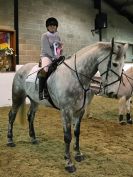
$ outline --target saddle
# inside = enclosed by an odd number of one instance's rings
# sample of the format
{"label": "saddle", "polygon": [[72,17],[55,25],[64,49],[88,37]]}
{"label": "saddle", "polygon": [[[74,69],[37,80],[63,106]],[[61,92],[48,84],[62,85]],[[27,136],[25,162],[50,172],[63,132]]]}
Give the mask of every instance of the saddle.
{"label": "saddle", "polygon": [[46,96],[47,94],[46,98],[53,106],[54,107],[57,109],[60,109],[56,107],[53,102],[50,96],[47,86],[47,80],[54,71],[55,73],[56,68],[57,70],[57,66],[58,66],[62,63],[64,63],[62,62],[66,59],[65,58],[64,56],[61,56],[57,59],[53,60],[52,64],[49,66],[48,73],[45,72],[43,68],[40,70],[39,71],[37,74],[38,79],[40,77],[44,77],[45,78],[44,91]]}
{"label": "saddle", "polygon": [[[47,75],[47,80],[51,74],[58,68],[56,67],[63,63],[64,59],[65,61],[65,56],[61,56],[57,59],[53,60],[50,66],[49,67]],[[46,73],[43,69],[42,67],[38,72],[37,74],[37,78],[42,77],[40,76],[45,77],[46,75]],[[39,63],[39,67],[41,67],[40,61]]]}

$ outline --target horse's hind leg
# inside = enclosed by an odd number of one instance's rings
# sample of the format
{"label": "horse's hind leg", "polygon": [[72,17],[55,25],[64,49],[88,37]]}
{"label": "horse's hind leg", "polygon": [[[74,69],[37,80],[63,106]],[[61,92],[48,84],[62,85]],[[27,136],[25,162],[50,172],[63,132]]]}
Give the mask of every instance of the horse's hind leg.
{"label": "horse's hind leg", "polygon": [[38,104],[31,100],[30,99],[31,103],[28,113],[27,113],[29,125],[29,136],[31,137],[31,141],[34,145],[35,144],[37,143],[34,127],[34,122],[35,114],[37,110],[38,106]]}
{"label": "horse's hind leg", "polygon": [[13,102],[11,110],[10,110],[8,115],[9,119],[8,126],[8,132],[7,137],[8,139],[7,146],[14,147],[15,145],[15,143],[13,141],[13,126],[16,116],[17,113],[19,108],[24,101],[25,98],[21,99],[23,98],[17,98],[19,99],[14,99]]}
{"label": "horse's hind leg", "polygon": [[8,115],[9,117],[8,131],[7,137],[8,139],[7,146],[14,147],[15,145],[13,141],[13,124],[15,120],[16,116],[16,112],[13,112],[11,109]]}
{"label": "horse's hind leg", "polygon": [[80,126],[81,122],[84,112],[84,110],[79,113],[81,114],[77,116],[79,117],[75,117],[74,122],[74,130],[75,142],[74,149],[76,153],[75,156],[75,160],[79,162],[83,160],[84,160],[84,156],[80,151],[79,141],[80,131]]}

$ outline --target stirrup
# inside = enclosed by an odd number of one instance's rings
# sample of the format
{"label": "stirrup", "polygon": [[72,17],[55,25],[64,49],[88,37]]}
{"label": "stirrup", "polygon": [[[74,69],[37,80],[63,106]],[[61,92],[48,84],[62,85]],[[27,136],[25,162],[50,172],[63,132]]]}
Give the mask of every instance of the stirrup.
{"label": "stirrup", "polygon": [[39,100],[43,100],[44,99],[43,94],[43,92],[42,92],[40,93],[39,94]]}
{"label": "stirrup", "polygon": [[49,93],[48,95],[47,91],[44,90],[44,94],[42,95],[44,95],[44,99],[50,98],[49,97]]}

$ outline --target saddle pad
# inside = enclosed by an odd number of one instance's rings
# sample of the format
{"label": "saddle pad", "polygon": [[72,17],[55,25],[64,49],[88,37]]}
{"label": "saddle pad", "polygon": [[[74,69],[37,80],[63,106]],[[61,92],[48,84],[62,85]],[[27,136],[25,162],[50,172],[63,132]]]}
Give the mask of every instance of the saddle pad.
{"label": "saddle pad", "polygon": [[[38,64],[34,66],[31,70],[29,74],[27,75],[26,82],[35,82],[37,75],[37,74],[40,69],[40,66],[39,68]],[[37,80],[38,82],[38,79]]]}

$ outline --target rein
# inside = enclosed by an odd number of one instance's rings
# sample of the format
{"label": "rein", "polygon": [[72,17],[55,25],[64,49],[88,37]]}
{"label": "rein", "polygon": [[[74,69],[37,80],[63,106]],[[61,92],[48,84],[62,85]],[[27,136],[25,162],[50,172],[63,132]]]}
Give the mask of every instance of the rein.
{"label": "rein", "polygon": [[[67,63],[63,62],[62,63],[68,67],[68,68],[76,73],[76,71],[78,75],[82,75],[82,76],[86,77],[86,78],[98,83],[100,83],[100,82],[94,79],[87,76],[82,73],[78,72],[74,69],[70,67]],[[75,55],[75,66],[76,64],[76,53]],[[82,86],[83,88],[83,84],[81,84]]]}
{"label": "rein", "polygon": [[76,64],[76,53],[75,55],[75,72],[78,80],[84,92],[84,97],[83,104],[81,108],[78,110],[82,110],[84,108],[85,104],[87,91],[91,90],[90,89],[90,87],[86,89],[84,87],[79,77]]}
{"label": "rein", "polygon": [[[114,74],[118,76],[118,79],[110,83],[105,85],[104,87],[103,85],[104,91],[106,87],[111,85],[119,81],[121,82],[123,72],[120,77],[115,71],[111,69],[111,65],[112,55],[117,53],[114,53],[114,42],[113,40],[112,45],[111,52],[103,59],[101,59],[103,60],[99,62],[98,65],[100,64],[110,56],[109,61],[107,67],[107,71],[106,71],[100,75],[103,76],[105,73],[106,75],[106,80],[108,80],[109,72],[110,71],[114,73]],[[91,90],[90,89],[90,85],[88,89],[84,88],[84,87],[79,77],[79,75],[81,75],[87,78],[92,81],[98,82],[99,84],[99,81],[97,81],[83,74],[78,72],[77,70],[76,61],[76,55],[75,53],[75,58],[74,62],[75,66],[75,69],[72,68],[67,64],[63,61],[64,64],[70,69],[75,72],[77,77],[78,81],[80,84],[84,92],[84,98],[82,107],[77,111],[82,110],[85,105],[87,91]],[[101,88],[101,83],[100,86],[99,93]]]}
{"label": "rein", "polygon": [[[78,72],[77,70],[76,61],[76,53],[75,55],[74,61],[75,69],[72,68],[67,64],[63,61],[64,64],[70,69],[75,72],[77,77],[78,81],[80,84],[84,92],[84,98],[82,107],[77,111],[79,111],[83,109],[85,105],[86,97],[87,92],[90,90],[90,85],[87,89],[85,88],[84,87],[79,77],[79,75],[81,75],[94,82],[100,83],[100,82],[87,76],[83,74]],[[99,91],[100,93],[100,88]],[[100,87],[101,89],[101,86]]]}

